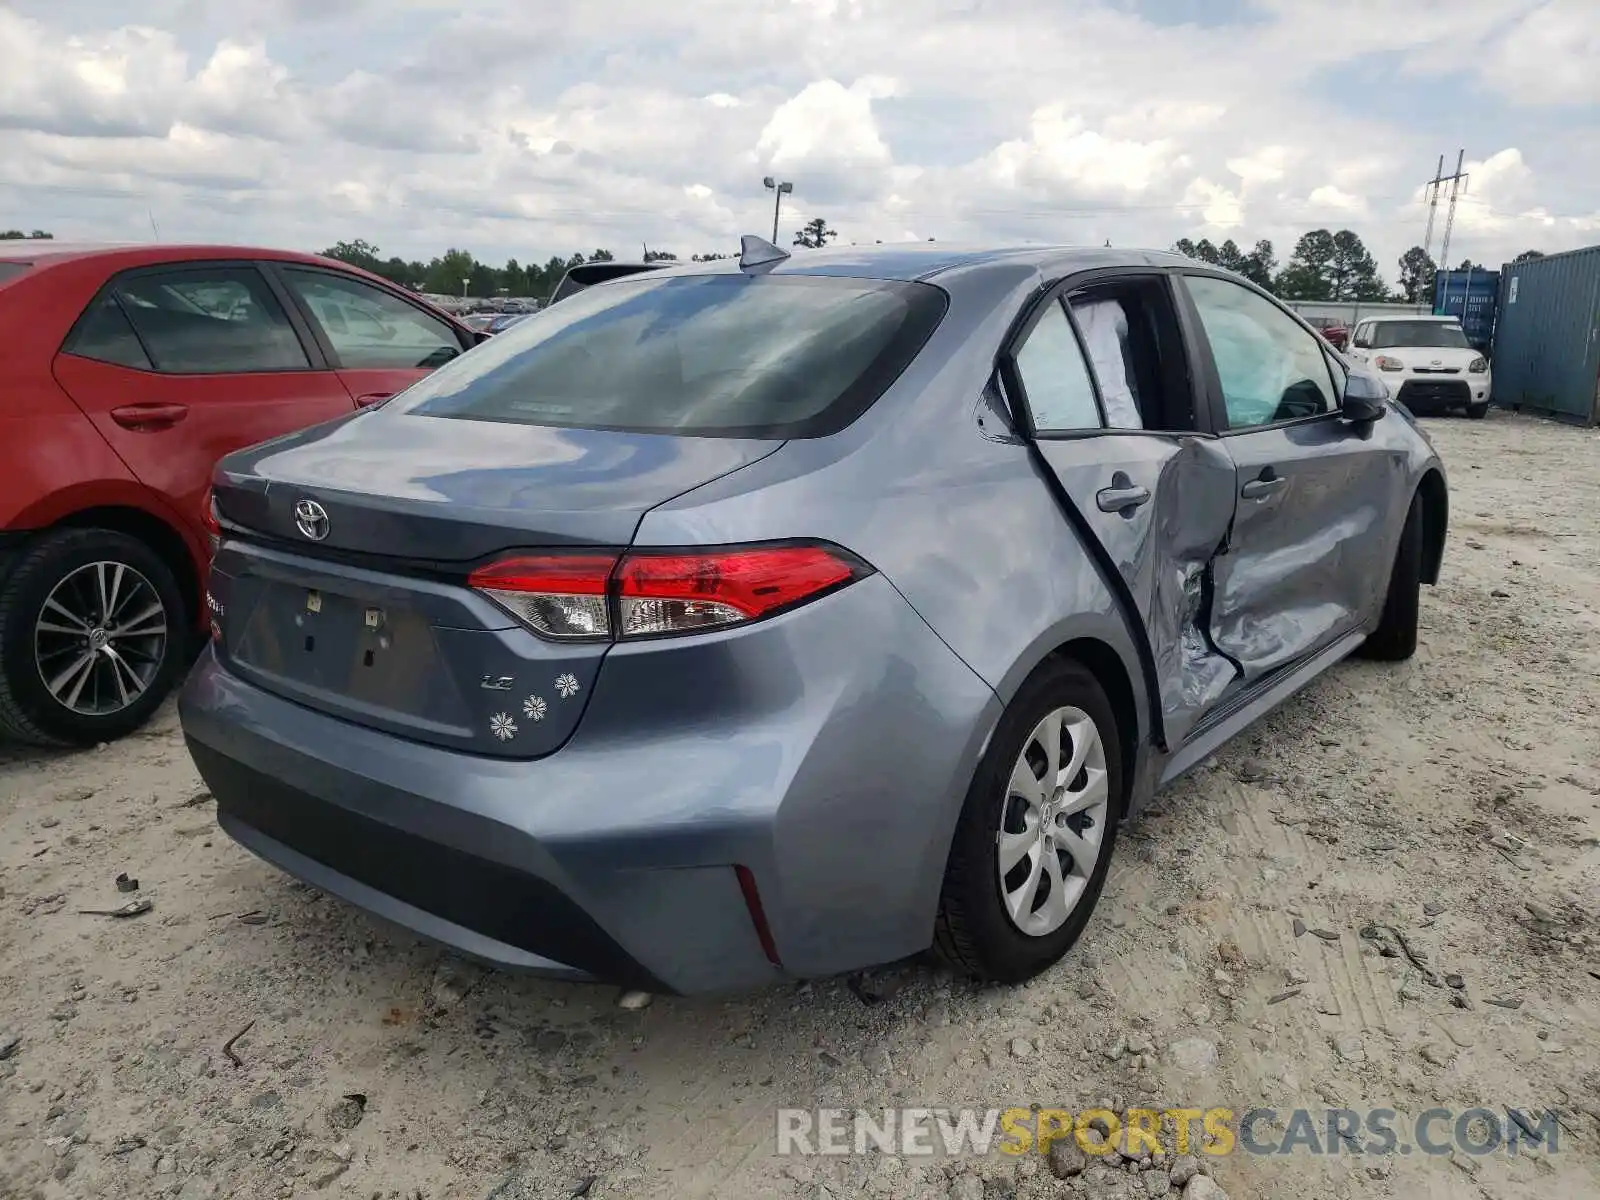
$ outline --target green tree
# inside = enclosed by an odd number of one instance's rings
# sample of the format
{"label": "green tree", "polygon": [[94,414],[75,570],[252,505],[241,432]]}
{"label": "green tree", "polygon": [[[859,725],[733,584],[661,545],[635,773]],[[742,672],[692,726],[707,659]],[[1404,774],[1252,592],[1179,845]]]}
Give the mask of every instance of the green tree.
{"label": "green tree", "polygon": [[1378,272],[1376,261],[1357,235],[1349,230],[1341,230],[1333,236],[1334,255],[1330,265],[1332,298],[1338,300],[1382,300],[1387,298],[1388,292]]}
{"label": "green tree", "polygon": [[1387,297],[1387,290],[1378,272],[1375,261],[1357,234],[1347,229],[1332,234],[1324,228],[1303,234],[1296,244],[1288,264],[1276,278],[1276,290],[1287,299],[1319,301],[1379,300]]}
{"label": "green tree", "polygon": [[451,248],[428,264],[423,282],[424,290],[434,293],[460,296],[463,292],[464,281],[469,285],[477,264],[471,253],[459,249]]}
{"label": "green tree", "polygon": [[469,294],[479,297],[488,297],[498,294],[503,286],[501,273],[488,264],[474,261],[469,277]]}
{"label": "green tree", "polygon": [[1545,257],[1543,252],[1533,249],[1528,249],[1518,254],[1512,261],[1514,263],[1521,263],[1541,259]]}
{"label": "green tree", "polygon": [[1277,266],[1277,261],[1272,241],[1267,239],[1259,239],[1252,250],[1243,256],[1243,265],[1238,268],[1239,273],[1261,288],[1270,291],[1274,290],[1274,278]]}
{"label": "green tree", "polygon": [[1204,238],[1197,242],[1183,237],[1174,244],[1174,250],[1189,257],[1233,271],[1267,290],[1272,290],[1273,273],[1277,265],[1272,242],[1264,239],[1257,242],[1251,251],[1245,252],[1230,238],[1219,247]]}
{"label": "green tree", "polygon": [[725,260],[734,257],[730,254],[715,252],[709,252],[707,253],[697,253],[691,256],[691,262],[708,262]]}
{"label": "green tree", "polygon": [[320,252],[323,257],[337,260],[362,269],[376,273],[381,273],[386,264],[382,260],[377,246],[362,239],[351,241],[340,241]]}
{"label": "green tree", "polygon": [[668,251],[652,250],[647,249],[644,253],[642,261],[649,263],[661,261],[666,262],[677,262],[677,254]]}
{"label": "green tree", "polygon": [[793,245],[819,249],[838,236],[837,231],[830,228],[824,218],[816,217],[807,222],[801,230],[794,232]]}
{"label": "green tree", "polygon": [[1298,239],[1288,262],[1276,280],[1278,294],[1288,299],[1324,301],[1332,298],[1331,277],[1331,266],[1335,253],[1332,234],[1326,228],[1307,232]]}
{"label": "green tree", "polygon": [[1427,302],[1433,294],[1436,266],[1431,256],[1420,246],[1413,246],[1404,253],[1398,261],[1399,270],[1398,285],[1400,295],[1408,303],[1418,304]]}
{"label": "green tree", "polygon": [[615,261],[614,256],[609,250],[603,249],[596,249],[588,258],[588,262],[608,262]]}

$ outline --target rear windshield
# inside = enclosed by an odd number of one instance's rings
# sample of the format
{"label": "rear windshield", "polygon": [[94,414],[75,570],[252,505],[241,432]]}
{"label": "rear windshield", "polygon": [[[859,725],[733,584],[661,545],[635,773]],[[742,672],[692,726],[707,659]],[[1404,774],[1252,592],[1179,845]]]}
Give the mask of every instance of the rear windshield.
{"label": "rear windshield", "polygon": [[0,265],[0,287],[29,270],[32,264],[9,261],[2,261]]}
{"label": "rear windshield", "polygon": [[549,426],[693,435],[775,439],[826,435],[846,425],[874,402],[912,360],[946,311],[945,293],[926,284],[844,277],[718,275],[626,278],[586,290],[516,324],[406,391],[403,410],[422,415]]}
{"label": "rear windshield", "polygon": [[1372,341],[1373,348],[1397,348],[1414,347],[1437,348],[1470,348],[1463,330],[1457,325],[1445,322],[1405,321],[1375,323]]}

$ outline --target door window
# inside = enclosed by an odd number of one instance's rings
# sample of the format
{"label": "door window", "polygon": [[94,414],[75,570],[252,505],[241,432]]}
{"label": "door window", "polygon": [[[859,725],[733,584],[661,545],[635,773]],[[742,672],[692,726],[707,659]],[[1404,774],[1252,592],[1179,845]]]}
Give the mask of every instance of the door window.
{"label": "door window", "polygon": [[353,279],[322,271],[285,268],[282,275],[320,324],[342,367],[352,369],[430,369],[441,365],[463,352],[455,332],[450,326],[384,289]]}
{"label": "door window", "polygon": [[1337,402],[1331,376],[1318,339],[1282,310],[1253,291],[1227,280],[1190,276],[1185,281],[1198,311],[1217,369],[1230,429],[1265,425],[1334,411]]}
{"label": "door window", "polygon": [[[175,267],[169,271],[138,272],[113,280],[112,295],[156,371],[177,374],[213,374],[306,370],[311,366],[302,344],[262,274],[249,266]],[[114,316],[98,307],[79,331],[80,338],[92,326],[109,337],[118,323]]]}
{"label": "door window", "polygon": [[1053,300],[1016,355],[1016,363],[1036,430],[1040,432],[1097,429],[1103,426],[1089,369],[1075,333],[1060,302]]}

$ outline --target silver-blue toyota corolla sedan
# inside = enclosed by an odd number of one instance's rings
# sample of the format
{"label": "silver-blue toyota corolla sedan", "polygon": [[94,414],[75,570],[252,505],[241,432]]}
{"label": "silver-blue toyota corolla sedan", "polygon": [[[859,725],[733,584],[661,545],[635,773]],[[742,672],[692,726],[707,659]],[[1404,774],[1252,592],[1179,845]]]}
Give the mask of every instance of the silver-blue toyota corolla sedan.
{"label": "silver-blue toyota corolla sedan", "polygon": [[1442,465],[1408,413],[1271,297],[1234,276],[1166,253],[1034,247],[964,251],[931,245],[796,252],[747,239],[743,258],[603,282],[525,320],[382,406],[229,456],[214,474],[212,638],[181,699],[183,730],[227,832],[251,851],[316,886],[476,957],[519,968],[675,993],[727,990],[881,963],[930,948],[973,977],[1018,982],[1054,964],[1091,918],[1125,815],[1348,653],[1403,660],[1416,646],[1419,585],[1437,580],[1448,517]]}

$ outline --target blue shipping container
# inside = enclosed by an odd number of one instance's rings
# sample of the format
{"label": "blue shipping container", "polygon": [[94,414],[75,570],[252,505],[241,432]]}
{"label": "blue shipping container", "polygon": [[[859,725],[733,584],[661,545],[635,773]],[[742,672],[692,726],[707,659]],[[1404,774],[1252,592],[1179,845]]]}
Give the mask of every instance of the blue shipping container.
{"label": "blue shipping container", "polygon": [[1469,342],[1487,354],[1491,344],[1497,312],[1500,278],[1499,272],[1480,269],[1436,271],[1433,307],[1434,314],[1454,316],[1459,320]]}
{"label": "blue shipping container", "polygon": [[1562,419],[1592,426],[1600,416],[1596,406],[1600,398],[1600,245],[1504,266],[1505,287],[1495,333],[1493,391],[1497,404],[1541,412]]}

